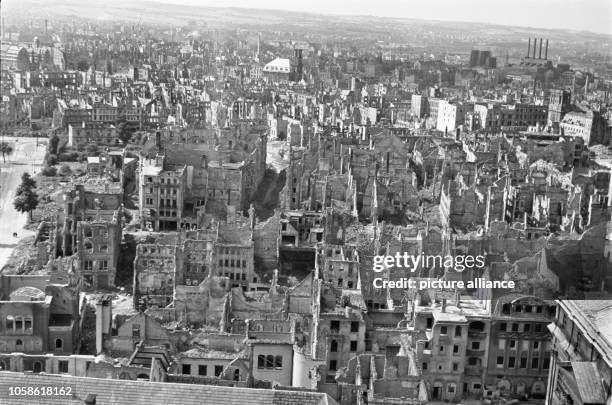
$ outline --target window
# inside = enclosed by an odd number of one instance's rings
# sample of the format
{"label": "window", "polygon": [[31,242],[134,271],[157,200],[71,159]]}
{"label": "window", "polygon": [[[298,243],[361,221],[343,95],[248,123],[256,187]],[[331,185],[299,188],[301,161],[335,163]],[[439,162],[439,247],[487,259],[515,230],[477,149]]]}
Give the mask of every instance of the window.
{"label": "window", "polygon": [[459,345],[455,344],[453,347],[453,353],[455,354],[459,353]]}
{"label": "window", "polygon": [[99,248],[100,252],[105,253],[109,252],[108,251],[108,245],[101,245]]}
{"label": "window", "polygon": [[473,341],[471,346],[472,350],[480,350],[480,342],[478,341]]}
{"label": "window", "polygon": [[331,321],[330,324],[330,328],[332,333],[338,333],[340,328],[340,322],[338,321]]}
{"label": "window", "polygon": [[427,370],[428,368],[428,364],[427,362],[423,362],[422,365],[422,370]]}
{"label": "window", "polygon": [[442,345],[440,345],[439,348],[439,353],[444,353],[444,348],[446,348]]}
{"label": "window", "polygon": [[258,355],[258,366],[257,364],[258,369],[262,369],[265,368],[265,356],[263,355]]}
{"label": "window", "polygon": [[23,329],[23,317],[19,316],[15,317],[15,329],[17,332],[21,332]]}
{"label": "window", "polygon": [[519,328],[519,324],[517,323],[513,323],[512,326],[512,332],[518,332]]}
{"label": "window", "polygon": [[511,356],[511,357],[508,358],[508,368],[514,368],[515,366],[516,358]]}
{"label": "window", "polygon": [[84,263],[84,270],[89,271],[93,270],[93,261],[89,260],[85,260]]}
{"label": "window", "polygon": [[266,357],[266,361],[265,368],[269,369],[274,368],[274,356],[272,355],[267,355]]}
{"label": "window", "polygon": [[530,330],[531,325],[527,323],[526,324],[525,323],[523,327],[524,332],[529,332]]}
{"label": "window", "polygon": [[540,347],[540,342],[538,341],[534,341],[533,344],[533,348],[534,350],[538,350]]}
{"label": "window", "polygon": [[17,339],[15,344],[16,344],[17,347],[20,348],[23,346],[23,343],[21,339]]}
{"label": "window", "polygon": [[506,331],[507,327],[507,323],[503,322],[499,324],[499,331]]}
{"label": "window", "polygon": [[523,369],[526,368],[527,368],[527,358],[525,357],[521,357],[520,361],[520,365],[519,367]]}
{"label": "window", "polygon": [[214,368],[214,373],[215,377],[217,377],[221,375],[223,371],[223,366],[221,365],[215,365]]}
{"label": "window", "polygon": [[55,340],[55,348],[58,349],[62,349],[63,347],[63,340],[58,338],[58,339]]}
{"label": "window", "polygon": [[353,340],[351,341],[350,342],[350,352],[356,352],[357,350],[357,341]]}
{"label": "window", "polygon": [[358,332],[359,330],[359,322],[351,322],[350,331],[353,332]]}
{"label": "window", "polygon": [[100,270],[107,271],[108,269],[108,262],[107,260],[103,260],[101,261],[100,262]]}
{"label": "window", "polygon": [[182,367],[182,374],[190,375],[191,373],[191,365],[189,364],[183,364]]}
{"label": "window", "polygon": [[9,315],[6,317],[6,321],[5,326],[7,332],[13,332],[14,330],[14,322],[15,320],[13,316],[11,315]]}
{"label": "window", "polygon": [[336,340],[332,340],[330,344],[330,352],[337,352],[338,350],[338,344]]}
{"label": "window", "polygon": [[542,368],[546,370],[548,370],[550,367],[550,358],[547,357],[543,359],[543,363]]}
{"label": "window", "polygon": [[462,330],[461,326],[456,326],[455,331],[455,337],[460,337],[462,334]]}
{"label": "window", "polygon": [[512,349],[516,349],[517,343],[517,341],[515,340],[510,340],[509,343],[509,348]]}
{"label": "window", "polygon": [[536,333],[537,332],[541,332],[542,328],[542,325],[540,324],[536,324],[534,329]]}
{"label": "window", "polygon": [[58,363],[58,369],[60,373],[68,373],[68,361],[66,361],[60,360]]}
{"label": "window", "polygon": [[536,358],[532,358],[531,368],[537,369],[539,365],[539,358],[535,357]]}
{"label": "window", "polygon": [[447,326],[441,326],[440,333],[442,335],[446,335],[447,333]]}
{"label": "window", "polygon": [[458,371],[459,367],[459,364],[457,363],[453,363],[453,371]]}
{"label": "window", "polygon": [[504,362],[504,357],[502,356],[498,356],[497,359],[496,364],[498,368],[503,368]]}
{"label": "window", "polygon": [[427,318],[427,325],[427,329],[431,329],[433,326],[433,318]]}
{"label": "window", "polygon": [[31,317],[25,317],[24,321],[25,331],[26,332],[31,332],[32,330],[32,328],[33,322]]}
{"label": "window", "polygon": [[198,375],[202,376],[206,376],[207,374],[207,365],[199,365],[198,368]]}
{"label": "window", "polygon": [[283,364],[282,365],[283,361],[282,356],[278,355],[274,357],[274,367],[278,369],[282,368]]}

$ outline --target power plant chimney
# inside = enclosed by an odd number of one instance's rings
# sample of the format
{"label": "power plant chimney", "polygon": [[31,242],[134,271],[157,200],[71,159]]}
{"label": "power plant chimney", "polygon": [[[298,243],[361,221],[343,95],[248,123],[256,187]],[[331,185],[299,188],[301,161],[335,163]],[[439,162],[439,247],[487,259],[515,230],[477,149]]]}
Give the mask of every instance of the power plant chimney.
{"label": "power plant chimney", "polygon": [[529,38],[528,43],[528,48],[527,57],[528,59],[530,55],[531,43],[531,38]]}
{"label": "power plant chimney", "polygon": [[539,55],[538,59],[541,59],[542,57],[542,51],[543,41],[541,37],[540,39]]}
{"label": "power plant chimney", "polygon": [[535,59],[537,43],[537,38],[535,38],[534,41],[533,51],[532,54],[532,58]]}
{"label": "power plant chimney", "polygon": [[548,48],[549,44],[549,40],[547,38],[546,42],[545,53],[545,58],[547,61]]}

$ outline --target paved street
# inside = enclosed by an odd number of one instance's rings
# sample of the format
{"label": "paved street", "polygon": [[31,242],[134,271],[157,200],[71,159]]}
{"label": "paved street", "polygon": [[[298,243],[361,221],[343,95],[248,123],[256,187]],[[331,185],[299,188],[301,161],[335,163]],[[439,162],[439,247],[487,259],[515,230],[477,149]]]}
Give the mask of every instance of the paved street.
{"label": "paved street", "polygon": [[[6,158],[6,164],[0,157],[0,269],[5,263],[18,240],[33,233],[22,229],[27,221],[27,214],[22,214],[16,211],[13,205],[16,190],[20,183],[22,174],[27,172],[33,175],[39,171],[46,151],[46,138],[39,139],[37,147],[35,138],[6,138],[5,141],[12,143],[14,148],[14,153]],[[13,232],[18,232],[18,238],[13,238]]]}

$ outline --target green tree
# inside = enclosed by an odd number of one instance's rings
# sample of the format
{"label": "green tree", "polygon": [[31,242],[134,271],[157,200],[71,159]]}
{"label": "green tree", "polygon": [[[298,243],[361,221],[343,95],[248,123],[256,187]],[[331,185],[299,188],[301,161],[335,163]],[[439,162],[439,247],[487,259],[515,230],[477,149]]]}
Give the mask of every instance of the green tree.
{"label": "green tree", "polygon": [[13,148],[10,144],[6,142],[2,142],[1,144],[0,142],[0,152],[2,155],[4,163],[5,161],[6,163],[6,156],[10,156],[13,152]]}
{"label": "green tree", "polygon": [[32,211],[37,208],[39,202],[38,199],[38,195],[35,191],[36,183],[30,176],[28,173],[24,173],[22,177],[22,182],[18,188],[16,194],[14,201],[14,206],[17,211],[23,213],[29,213],[30,219],[32,219]]}

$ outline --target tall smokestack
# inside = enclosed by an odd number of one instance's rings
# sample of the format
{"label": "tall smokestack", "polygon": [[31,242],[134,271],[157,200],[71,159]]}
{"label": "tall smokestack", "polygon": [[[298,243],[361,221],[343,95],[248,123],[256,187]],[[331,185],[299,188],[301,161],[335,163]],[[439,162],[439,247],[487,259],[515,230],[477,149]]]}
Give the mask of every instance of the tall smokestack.
{"label": "tall smokestack", "polygon": [[528,43],[528,49],[527,56],[529,59],[530,54],[531,44],[531,38],[529,38]]}
{"label": "tall smokestack", "polygon": [[541,59],[542,57],[542,52],[543,40],[544,39],[540,38],[539,55],[538,59]]}
{"label": "tall smokestack", "polygon": [[533,50],[532,54],[532,58],[535,59],[537,44],[537,38],[534,38]]}
{"label": "tall smokestack", "polygon": [[549,44],[549,40],[547,38],[546,42],[545,53],[545,58],[547,61],[548,48]]}

